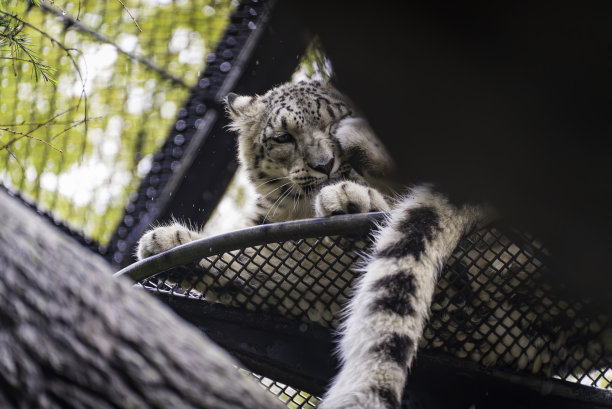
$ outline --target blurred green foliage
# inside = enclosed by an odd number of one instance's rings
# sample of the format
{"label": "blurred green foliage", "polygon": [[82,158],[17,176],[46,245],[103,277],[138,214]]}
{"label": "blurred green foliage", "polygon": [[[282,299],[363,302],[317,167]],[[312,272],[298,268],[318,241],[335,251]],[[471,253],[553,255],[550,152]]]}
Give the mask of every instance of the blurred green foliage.
{"label": "blurred green foliage", "polygon": [[[163,143],[179,109],[204,67],[205,56],[213,50],[238,2],[228,0],[124,0],[129,12],[117,1],[54,1],[52,6],[109,39],[121,49],[144,58],[182,81],[183,85],[169,80],[123,54],[112,44],[102,43],[87,34],[64,25],[57,17],[38,7],[29,8],[25,0],[3,0],[0,4],[5,22],[0,31],[17,28],[20,40],[29,50],[15,49],[15,43],[0,42],[0,176],[0,182],[20,192],[88,236],[102,243],[108,242],[130,196],[150,167],[152,155]],[[34,71],[32,57],[44,71]],[[45,73],[51,81],[39,81]],[[143,32],[133,23],[132,14]]]}
{"label": "blurred green foliage", "polygon": [[[17,16],[0,9],[0,54],[0,59],[12,61],[13,71],[17,76],[17,70],[16,66],[18,62],[31,64],[32,72],[37,82],[41,78],[55,85],[57,84],[53,76],[55,70],[51,67],[43,63],[42,59],[31,46],[31,38],[21,33],[27,24]],[[1,4],[8,5],[8,1],[2,1]]]}
{"label": "blurred green foliage", "polygon": [[293,81],[305,78],[323,80],[331,80],[333,76],[333,72],[330,60],[326,56],[322,45],[318,37],[315,36],[305,51],[301,59],[297,69],[293,77]]}

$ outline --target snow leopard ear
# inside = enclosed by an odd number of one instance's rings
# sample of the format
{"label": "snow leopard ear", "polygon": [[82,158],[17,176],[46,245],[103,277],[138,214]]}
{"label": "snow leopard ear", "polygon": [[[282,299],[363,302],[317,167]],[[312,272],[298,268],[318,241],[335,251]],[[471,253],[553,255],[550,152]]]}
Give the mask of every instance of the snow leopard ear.
{"label": "snow leopard ear", "polygon": [[265,108],[265,104],[261,100],[260,96],[243,96],[233,93],[229,93],[225,99],[227,111],[233,120],[246,120],[258,117],[262,114]]}

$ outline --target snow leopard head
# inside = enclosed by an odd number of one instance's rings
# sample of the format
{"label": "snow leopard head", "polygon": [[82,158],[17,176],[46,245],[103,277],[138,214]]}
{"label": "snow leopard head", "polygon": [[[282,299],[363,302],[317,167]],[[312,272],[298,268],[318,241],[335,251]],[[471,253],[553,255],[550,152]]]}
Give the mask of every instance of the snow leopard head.
{"label": "snow leopard head", "polygon": [[238,132],[238,148],[240,162],[246,169],[251,180],[258,185],[265,184],[267,190],[275,187],[274,180],[281,184],[288,182],[294,193],[309,196],[318,191],[323,186],[337,179],[360,180],[367,177],[377,177],[390,169],[391,160],[365,120],[356,116],[349,101],[329,84],[316,81],[302,81],[297,83],[287,83],[274,88],[262,96],[241,96],[231,93],[226,98],[227,111],[231,119],[230,128]]}

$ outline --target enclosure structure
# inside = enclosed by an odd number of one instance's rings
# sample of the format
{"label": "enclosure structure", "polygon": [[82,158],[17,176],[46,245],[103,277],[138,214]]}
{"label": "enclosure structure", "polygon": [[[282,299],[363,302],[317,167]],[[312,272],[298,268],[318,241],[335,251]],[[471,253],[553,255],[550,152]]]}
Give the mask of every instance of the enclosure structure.
{"label": "enclosure structure", "polygon": [[[473,233],[462,241],[446,267],[435,296],[432,316],[421,347],[422,352],[408,382],[404,403],[409,407],[612,407],[608,318],[588,300],[574,300],[569,290],[551,282],[546,250],[535,238],[498,224]],[[336,369],[333,358],[333,330],[337,325],[338,313],[357,274],[351,269],[362,251],[367,250],[372,221],[381,215],[362,215],[264,226],[204,240],[121,270],[138,281],[140,287],[156,296],[238,357],[272,391],[288,402],[289,407],[313,407]],[[130,265],[136,241],[153,222],[167,221],[172,215],[204,223],[224,192],[236,168],[234,137],[223,128],[226,123],[221,99],[230,91],[249,94],[259,93],[287,79],[313,35],[286,2],[243,1],[233,13],[229,25],[215,52],[207,56],[207,65],[177,117],[164,144],[154,156],[149,171],[128,205],[107,246],[83,239],[86,244],[105,255],[117,268]]]}
{"label": "enclosure structure", "polygon": [[[420,346],[421,351],[407,386],[404,403],[409,407],[574,407],[608,407],[610,403],[611,352],[606,351],[610,330],[606,314],[587,300],[576,300],[570,290],[551,280],[546,251],[535,238],[501,225],[491,225],[469,235],[463,239],[445,267],[434,297],[431,317]],[[196,241],[139,262],[117,273],[137,279],[140,287],[160,298],[186,319],[199,327],[253,370],[306,393],[297,406],[310,407],[316,405],[310,394],[321,396],[338,363],[329,360],[333,350],[332,330],[337,328],[341,306],[350,295],[351,285],[359,274],[351,269],[369,245],[369,231],[382,214],[362,214],[265,225]]]}

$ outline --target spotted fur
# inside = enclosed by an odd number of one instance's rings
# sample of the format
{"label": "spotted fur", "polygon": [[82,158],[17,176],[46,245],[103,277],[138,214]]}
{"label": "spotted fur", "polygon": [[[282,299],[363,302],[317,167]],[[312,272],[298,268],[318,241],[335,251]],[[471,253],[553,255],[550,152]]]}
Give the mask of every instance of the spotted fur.
{"label": "spotted fur", "polygon": [[484,217],[481,208],[470,206],[455,208],[443,196],[433,193],[426,187],[418,187],[400,201],[378,232],[370,259],[364,267],[365,273],[359,282],[346,312],[346,318],[341,329],[342,336],[338,352],[343,364],[342,369],[334,380],[320,408],[356,408],[393,409],[399,407],[408,370],[414,359],[429,312],[431,302],[438,278],[443,266],[462,236]]}
{"label": "spotted fur", "polygon": [[[227,95],[227,111],[232,120],[229,127],[238,133],[239,160],[258,194],[251,222],[258,224],[318,216],[381,210],[390,210],[388,219],[379,227],[371,252],[345,311],[338,351],[343,366],[320,404],[323,409],[355,408],[390,409],[399,407],[408,370],[413,361],[427,321],[436,283],[443,266],[463,235],[487,217],[487,212],[476,206],[454,207],[442,196],[423,186],[414,188],[391,206],[380,187],[379,178],[393,168],[389,157],[364,119],[360,117],[349,101],[329,84],[318,82],[302,82],[295,84],[283,84],[260,96]],[[293,307],[307,305],[311,321],[327,320],[338,311],[341,300],[322,300],[328,310],[319,310],[316,304],[310,305],[308,288],[302,288],[314,280],[335,279],[321,276],[314,260],[309,260],[315,267],[301,272],[299,263],[290,268],[296,281],[276,280],[303,297],[285,297],[290,304],[277,306],[277,312],[292,314]],[[263,298],[273,290],[264,284],[289,271],[261,271],[255,268],[240,273],[239,282],[250,283],[243,288],[206,288],[201,290],[205,297],[231,303],[230,297],[259,295]],[[139,242],[138,257],[142,258],[201,237],[199,233],[176,223],[147,232]],[[219,266],[203,266],[215,277],[208,284],[222,287],[224,282],[235,285],[234,277],[223,277],[233,269],[224,268],[223,259]],[[267,250],[279,251],[278,256],[283,257],[285,249]],[[536,363],[538,358],[533,354],[528,359]]]}
{"label": "spotted fur", "polygon": [[[227,98],[227,110],[231,119],[230,128],[237,132],[239,159],[257,193],[256,203],[251,207],[250,224],[259,224],[319,216],[389,210],[388,199],[375,187],[380,179],[392,166],[388,155],[364,119],[358,116],[348,100],[329,84],[317,82],[301,82],[296,84],[284,84],[271,90],[262,96],[239,96],[231,93]],[[199,263],[207,273],[194,283],[184,283],[183,288],[192,288],[207,299],[235,305],[238,297],[251,297],[255,294],[264,301],[263,308],[287,315],[300,316],[305,310],[309,320],[321,323],[335,322],[342,303],[346,300],[341,288],[331,287],[328,295],[320,296],[312,288],[313,279],[334,280],[338,277],[350,281],[352,273],[339,267],[330,269],[336,262],[331,254],[322,260],[319,255],[325,251],[314,252],[303,249],[308,259],[288,270],[286,266],[292,261],[283,261],[281,268],[270,271],[261,271],[257,265],[243,269],[223,268],[233,261],[230,257],[217,261],[215,265],[205,259]],[[139,241],[137,256],[141,259],[201,237],[200,233],[177,223],[150,230]],[[270,294],[274,285],[283,286],[277,290],[290,294],[280,303],[272,304]],[[280,257],[288,250],[271,245],[263,249],[261,256]],[[290,281],[278,276],[290,276],[300,279]],[[236,289],[237,282],[245,284],[242,288]],[[235,270],[240,272],[238,277],[234,274]]]}
{"label": "spotted fur", "polygon": [[[367,187],[378,184],[377,179],[392,168],[390,158],[363,118],[358,117],[349,101],[329,84],[314,81],[284,84],[271,90],[262,96],[238,96],[232,93],[227,97],[228,112],[232,119],[231,128],[239,133],[238,146],[239,158],[258,193],[255,221],[266,223],[324,215],[389,209],[387,203],[377,191]],[[345,181],[338,189],[361,190],[355,196],[370,196],[351,201],[337,197],[333,200],[316,200],[323,187]],[[339,195],[350,195],[354,192]]]}
{"label": "spotted fur", "polygon": [[[388,201],[379,189],[385,186],[380,179],[393,168],[392,161],[364,118],[358,116],[350,101],[329,84],[315,81],[303,81],[295,84],[287,83],[274,88],[262,96],[240,96],[230,93],[226,99],[227,111],[232,120],[229,127],[238,133],[238,160],[244,168],[257,193],[256,203],[249,218],[252,225],[337,214],[389,210]],[[200,233],[187,228],[180,223],[175,223],[170,226],[151,230],[140,239],[136,257],[141,259],[182,244],[180,238],[189,241],[199,238]]]}
{"label": "spotted fur", "polygon": [[[348,100],[329,84],[318,82],[279,85],[262,96],[227,95],[227,109],[232,121],[229,127],[238,133],[239,160],[258,193],[252,223],[264,223],[319,216],[390,209],[389,201],[377,188],[379,178],[392,168],[391,160],[365,120],[358,116]],[[339,352],[343,366],[322,403],[323,408],[397,408],[408,369],[414,359],[428,313],[438,274],[462,235],[478,221],[481,215],[477,208],[469,207],[458,209],[450,205],[443,197],[430,192],[427,188],[417,188],[400,200],[378,233],[370,259],[350,301],[343,326]],[[199,233],[177,223],[147,232],[139,242],[138,257],[143,258],[199,237]],[[204,289],[207,298],[219,297],[215,290]],[[224,269],[220,269],[215,280],[222,283]],[[244,292],[267,291],[264,285]],[[240,277],[245,282],[254,282],[250,277]],[[323,311],[310,316],[316,321]],[[207,270],[214,271],[215,267],[206,265]]]}

